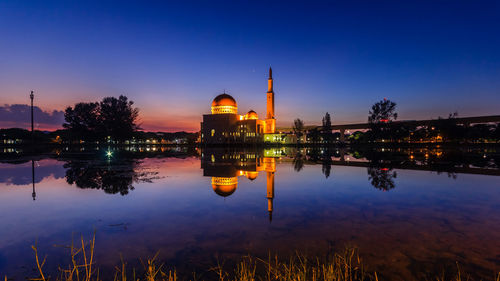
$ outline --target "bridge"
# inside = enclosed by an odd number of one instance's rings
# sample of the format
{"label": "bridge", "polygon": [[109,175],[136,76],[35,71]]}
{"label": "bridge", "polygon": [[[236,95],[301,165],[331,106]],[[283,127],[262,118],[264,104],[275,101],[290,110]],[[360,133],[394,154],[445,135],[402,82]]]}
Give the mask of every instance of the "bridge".
{"label": "bridge", "polygon": [[[467,127],[474,124],[495,123],[500,123],[500,115],[492,115],[490,116],[461,117],[452,118],[448,119],[439,119],[417,120],[410,120],[394,121],[390,123],[393,125],[403,125],[419,127],[422,126],[431,126],[442,120],[450,121],[456,124],[465,126]],[[345,138],[345,130],[361,130],[370,128],[370,123],[355,123],[353,124],[332,125],[332,130],[336,131],[340,131],[340,141],[344,142]],[[323,126],[318,126],[319,129]]]}

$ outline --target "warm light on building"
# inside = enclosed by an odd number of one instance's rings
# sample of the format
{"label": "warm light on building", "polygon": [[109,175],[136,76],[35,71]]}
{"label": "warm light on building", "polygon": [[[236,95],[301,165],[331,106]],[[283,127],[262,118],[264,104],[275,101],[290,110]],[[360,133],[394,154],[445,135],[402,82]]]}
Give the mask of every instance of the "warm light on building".
{"label": "warm light on building", "polygon": [[[236,101],[231,95],[224,93],[217,96],[213,101],[211,107],[211,114],[207,114],[203,115],[203,121],[201,124],[201,142],[207,144],[253,143],[264,142],[269,142],[271,139],[264,137],[268,134],[275,134],[276,128],[276,121],[274,111],[274,97],[272,73],[272,69],[269,69],[268,90],[266,95],[267,99],[267,110],[265,120],[259,120],[259,115],[253,110],[249,110],[245,115],[238,115],[238,107]],[[281,142],[285,138],[273,136],[272,142]]]}
{"label": "warm light on building", "polygon": [[258,120],[258,116],[256,112],[252,110],[251,110],[245,115],[244,119],[247,120]]}
{"label": "warm light on building", "polygon": [[237,186],[238,182],[237,177],[212,177],[212,187],[215,192],[219,195],[225,197],[226,197],[232,194],[237,188]]}
{"label": "warm light on building", "polygon": [[266,187],[267,211],[271,221],[274,208],[273,204],[276,166],[276,159],[283,154],[283,149],[276,148],[267,150],[267,153],[261,154],[247,154],[243,155],[238,153],[227,153],[216,149],[211,151],[208,147],[205,152],[201,153],[202,159],[202,167],[204,170],[204,176],[210,176],[213,191],[218,195],[223,197],[227,197],[233,194],[238,189],[238,177],[243,176],[252,181],[257,179],[260,172],[265,173]]}
{"label": "warm light on building", "polygon": [[225,93],[223,93],[215,98],[212,103],[211,109],[211,113],[214,114],[237,114],[237,106],[236,102],[233,97]]}
{"label": "warm light on building", "polygon": [[237,114],[237,107],[233,106],[212,106],[211,112],[213,113],[211,114],[226,114],[228,113],[233,114]]}

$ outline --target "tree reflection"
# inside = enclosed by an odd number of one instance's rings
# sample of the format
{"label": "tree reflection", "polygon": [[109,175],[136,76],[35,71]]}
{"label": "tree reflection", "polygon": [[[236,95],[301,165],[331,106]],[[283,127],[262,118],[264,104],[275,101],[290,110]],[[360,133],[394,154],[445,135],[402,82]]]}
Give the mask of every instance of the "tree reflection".
{"label": "tree reflection", "polygon": [[369,179],[372,185],[376,188],[380,190],[387,191],[392,189],[395,188],[394,178],[398,177],[397,176],[397,173],[391,168],[369,167],[368,166],[367,172],[368,170]]}
{"label": "tree reflection", "polygon": [[293,160],[294,168],[294,169],[296,172],[300,172],[303,169],[304,165],[304,158],[303,156],[300,152],[296,154]]}
{"label": "tree reflection", "polygon": [[322,164],[322,172],[325,176],[325,178],[328,178],[330,176],[331,172],[331,164],[330,162],[332,161],[324,161]]}
{"label": "tree reflection", "polygon": [[330,176],[331,172],[331,167],[333,163],[332,158],[335,155],[333,151],[326,147],[313,147],[307,150],[305,159],[306,158],[308,162],[311,162],[317,164],[321,164],[322,166],[322,172],[325,176],[327,178]]}
{"label": "tree reflection", "polygon": [[74,184],[78,187],[84,189],[100,189],[109,194],[116,194],[127,195],[129,191],[134,189],[133,183],[144,182],[150,182],[157,177],[157,172],[151,172],[145,171],[139,167],[140,162],[138,160],[129,159],[120,161],[88,160],[69,160],[63,165],[66,169],[66,181],[70,184]]}

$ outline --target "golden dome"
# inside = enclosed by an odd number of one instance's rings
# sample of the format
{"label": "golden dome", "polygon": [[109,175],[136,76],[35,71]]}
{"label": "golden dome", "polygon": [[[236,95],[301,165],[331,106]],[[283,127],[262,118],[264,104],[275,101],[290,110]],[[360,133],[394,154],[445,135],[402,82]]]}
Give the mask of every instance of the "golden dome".
{"label": "golden dome", "polygon": [[234,98],[231,96],[225,93],[223,93],[214,98],[213,103],[212,101],[212,106],[232,106],[236,107],[237,105],[237,104]]}
{"label": "golden dome", "polygon": [[246,115],[246,119],[258,119],[258,116],[256,112],[252,110],[250,110]]}
{"label": "golden dome", "polygon": [[212,114],[237,114],[237,104],[234,98],[231,96],[227,94],[224,93],[219,95],[213,100],[211,108]]}
{"label": "golden dome", "polygon": [[226,197],[234,193],[237,188],[237,178],[235,177],[212,177],[212,187],[215,193],[219,195],[220,196]]}
{"label": "golden dome", "polygon": [[255,172],[248,171],[250,172],[246,172],[246,176],[248,179],[253,181],[254,180],[258,177],[258,172],[253,171]]}

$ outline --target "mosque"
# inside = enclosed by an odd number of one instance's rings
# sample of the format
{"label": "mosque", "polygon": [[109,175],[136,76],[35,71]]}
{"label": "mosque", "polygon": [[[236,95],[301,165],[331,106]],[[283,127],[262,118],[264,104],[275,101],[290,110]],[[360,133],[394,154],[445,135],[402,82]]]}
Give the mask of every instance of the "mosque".
{"label": "mosque", "polygon": [[218,95],[213,101],[211,107],[211,114],[207,114],[203,115],[203,121],[201,124],[201,142],[204,144],[234,144],[253,143],[272,142],[284,140],[284,136],[280,134],[276,134],[276,127],[272,70],[270,67],[269,72],[267,98],[267,112],[264,120],[260,120],[256,112],[252,110],[243,115],[239,115],[236,101],[233,97],[225,93]]}

